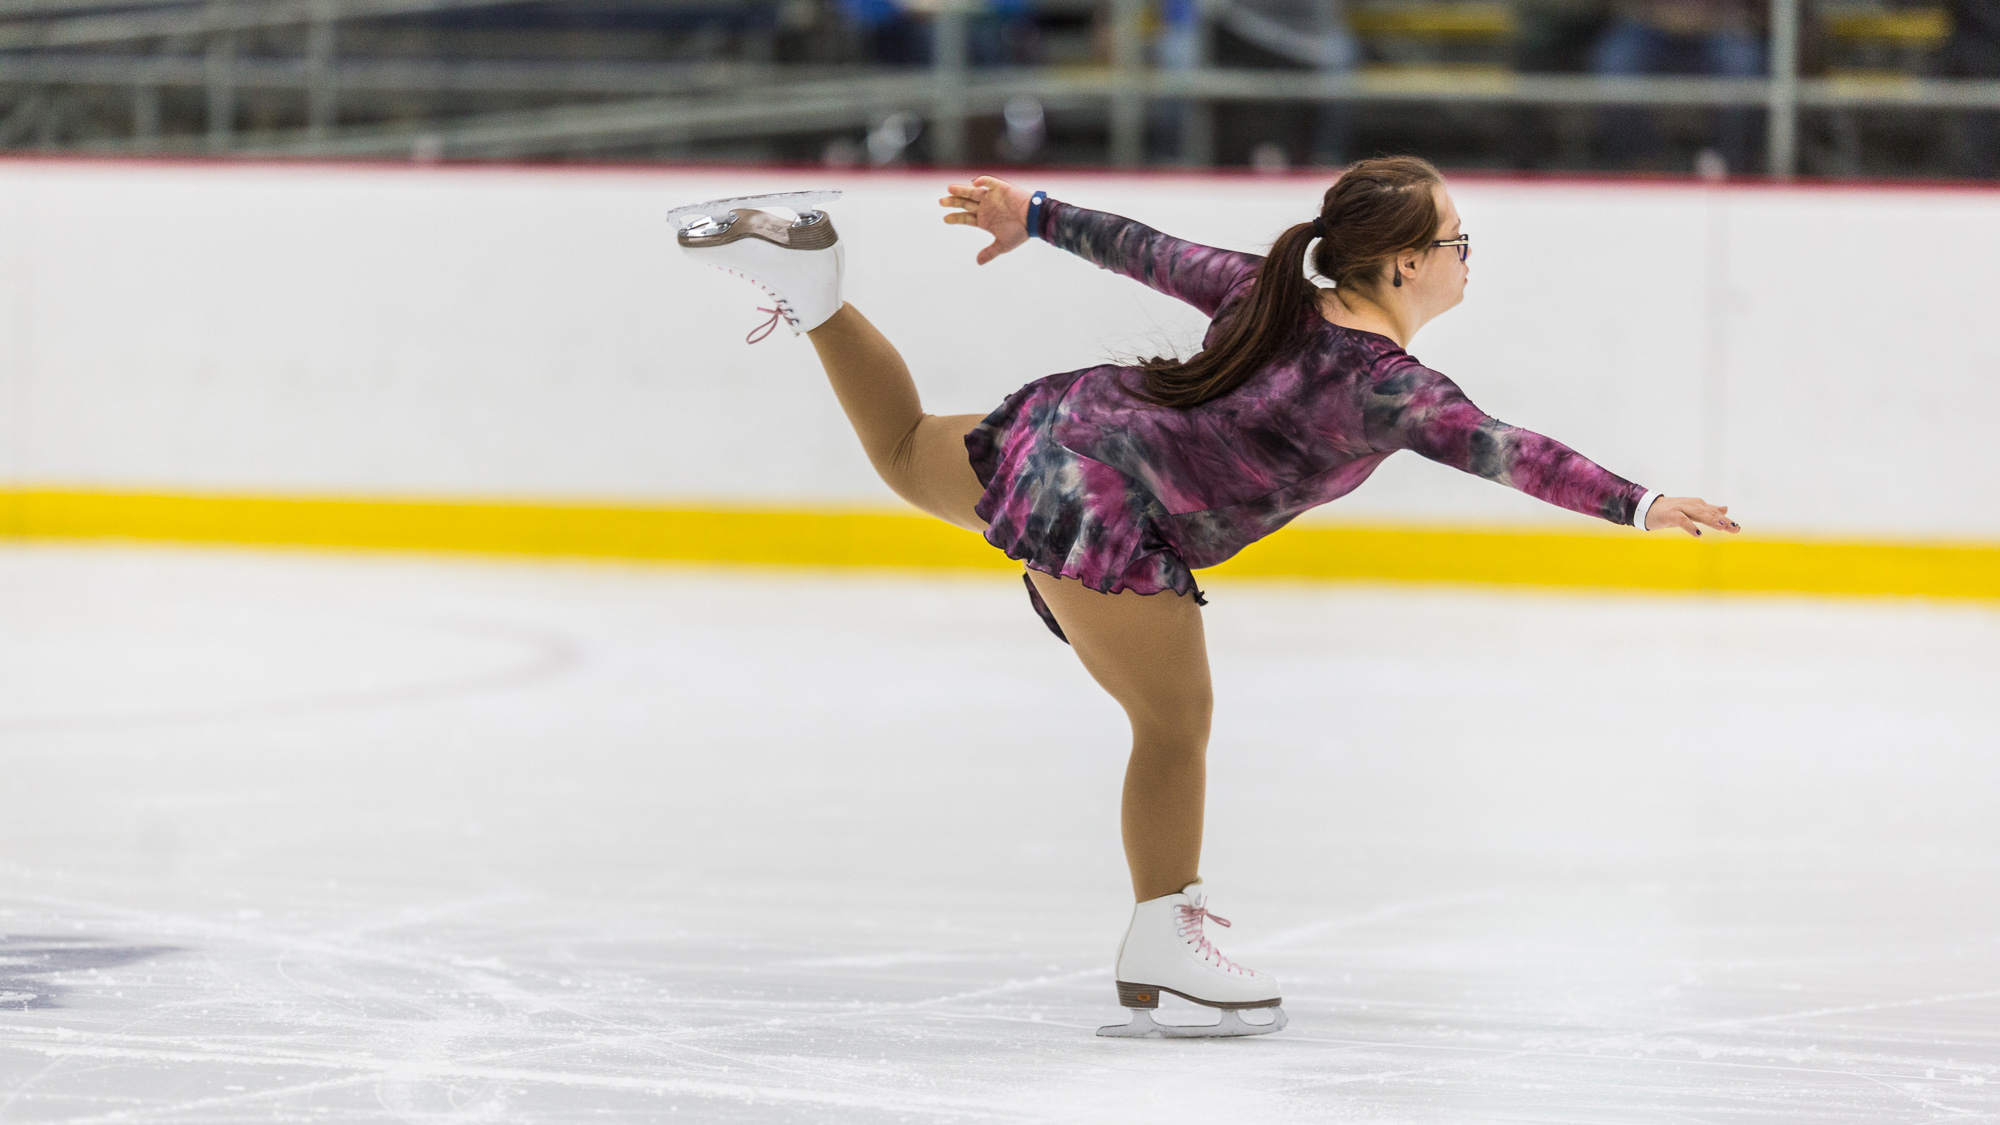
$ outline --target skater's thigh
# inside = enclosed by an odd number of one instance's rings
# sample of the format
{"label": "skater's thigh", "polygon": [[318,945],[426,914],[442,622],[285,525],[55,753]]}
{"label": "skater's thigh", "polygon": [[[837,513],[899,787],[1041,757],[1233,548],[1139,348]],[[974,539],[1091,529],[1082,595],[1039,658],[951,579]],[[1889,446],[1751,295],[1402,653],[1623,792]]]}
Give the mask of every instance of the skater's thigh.
{"label": "skater's thigh", "polygon": [[983,420],[983,415],[968,414],[949,416],[924,415],[904,439],[896,453],[888,482],[898,495],[921,510],[960,527],[977,532],[985,532],[987,524],[973,511],[984,490],[970,464],[964,437]]}
{"label": "skater's thigh", "polygon": [[1212,708],[1212,689],[1200,608],[1193,597],[1166,592],[1144,595],[1130,591],[1106,595],[1075,581],[1030,571],[1030,577],[1088,671],[1128,712],[1136,726],[1158,727],[1205,737]]}

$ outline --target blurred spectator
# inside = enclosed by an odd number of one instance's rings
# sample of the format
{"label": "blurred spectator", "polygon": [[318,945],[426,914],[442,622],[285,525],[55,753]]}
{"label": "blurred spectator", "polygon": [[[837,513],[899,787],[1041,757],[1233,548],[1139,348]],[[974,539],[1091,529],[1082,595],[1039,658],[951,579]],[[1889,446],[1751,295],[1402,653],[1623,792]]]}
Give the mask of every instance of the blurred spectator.
{"label": "blurred spectator", "polygon": [[1030,65],[1037,62],[1036,51],[1039,39],[1039,31],[1029,0],[986,0],[977,7],[978,13],[971,26],[970,56],[972,64],[977,66]]}
{"label": "blurred spectator", "polygon": [[[1208,64],[1208,31],[1199,0],[1161,0],[1160,26],[1154,49],[1156,65],[1163,70],[1185,72],[1197,71]],[[1184,98],[1157,102],[1151,125],[1166,135],[1164,142],[1150,145],[1154,149],[1172,153],[1183,162],[1190,162],[1195,155],[1187,151],[1190,118],[1199,108]]]}
{"label": "blurred spectator", "polygon": [[1606,24],[1608,10],[1602,0],[1516,0],[1514,7],[1518,30],[1514,45],[1514,63],[1517,70],[1534,73],[1571,73],[1588,70],[1593,45]]}
{"label": "blurred spectator", "polygon": [[[1516,0],[1517,35],[1513,44],[1513,69],[1528,73],[1575,73],[1588,72],[1592,48],[1607,19],[1606,5],[1600,0]],[[1569,125],[1574,111],[1557,111],[1552,115],[1546,107],[1520,105],[1511,110],[1505,144],[1511,165],[1521,170],[1548,166],[1551,157],[1575,167],[1589,165],[1587,125],[1580,130]],[[1545,150],[1548,138],[1545,128],[1553,120],[1555,144],[1566,151],[1554,155]]]}
{"label": "blurred spectator", "polygon": [[[1660,74],[1694,74],[1721,77],[1757,77],[1766,73],[1765,46],[1757,27],[1757,12],[1751,0],[1621,0],[1591,50],[1591,70],[1602,77]],[[1608,154],[1617,164],[1658,163],[1663,147],[1655,114],[1644,109],[1616,109],[1603,114]],[[1755,121],[1753,109],[1731,108],[1716,112],[1712,144],[1731,171],[1744,171],[1750,164]]]}
{"label": "blurred spectator", "polygon": [[[1945,46],[1944,73],[1954,77],[1992,79],[2000,76],[2000,0],[1952,0],[1953,31]],[[1953,115],[1952,143],[1957,170],[1964,175],[1986,178],[2000,175],[2000,113],[1989,111],[1964,111]]]}
{"label": "blurred spectator", "polygon": [[885,65],[926,65],[930,62],[932,45],[931,25],[899,0],[838,0],[838,5],[845,20],[856,32],[860,40],[864,60]]}
{"label": "blurred spectator", "polygon": [[1205,26],[1200,0],[1162,0],[1160,8],[1160,29],[1155,48],[1157,62],[1163,69],[1176,70],[1198,69],[1206,62]]}
{"label": "blurred spectator", "polygon": [[[1327,76],[1352,72],[1359,60],[1360,49],[1349,27],[1343,0],[1221,0],[1217,12],[1220,23],[1236,36],[1267,53],[1295,65],[1303,65]],[[1350,142],[1351,114],[1345,102],[1321,102],[1315,108],[1307,156],[1308,163],[1330,166],[1343,163]]]}
{"label": "blurred spectator", "polygon": [[864,61],[893,66],[927,65],[933,61],[935,15],[944,2],[962,3],[968,8],[968,59],[975,66],[1033,63],[1036,30],[1028,0],[836,0],[843,18],[859,34]]}

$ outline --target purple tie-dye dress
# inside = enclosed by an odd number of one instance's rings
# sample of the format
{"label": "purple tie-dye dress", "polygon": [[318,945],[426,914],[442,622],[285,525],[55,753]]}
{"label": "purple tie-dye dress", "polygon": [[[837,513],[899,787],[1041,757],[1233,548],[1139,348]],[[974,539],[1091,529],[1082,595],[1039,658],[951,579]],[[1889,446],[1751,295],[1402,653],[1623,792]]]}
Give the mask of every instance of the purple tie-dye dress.
{"label": "purple tie-dye dress", "polygon": [[[975,510],[988,523],[987,540],[1033,570],[1079,580],[1094,590],[1201,595],[1190,570],[1219,564],[1306,510],[1352,492],[1389,456],[1402,448],[1580,513],[1628,525],[1647,490],[1600,467],[1559,442],[1488,417],[1447,377],[1423,366],[1387,337],[1317,321],[1309,344],[1296,355],[1260,371],[1234,391],[1189,409],[1153,405],[1129,392],[1143,377],[1139,368],[1107,365],[1041,378],[1014,393],[965,438],[972,466],[986,489]],[[1220,319],[1250,292],[1263,258],[1182,241],[1123,217],[1050,201],[1044,204],[1038,236],[1104,268],[1120,272]],[[1036,610],[1058,637],[1063,633],[1029,582]]]}

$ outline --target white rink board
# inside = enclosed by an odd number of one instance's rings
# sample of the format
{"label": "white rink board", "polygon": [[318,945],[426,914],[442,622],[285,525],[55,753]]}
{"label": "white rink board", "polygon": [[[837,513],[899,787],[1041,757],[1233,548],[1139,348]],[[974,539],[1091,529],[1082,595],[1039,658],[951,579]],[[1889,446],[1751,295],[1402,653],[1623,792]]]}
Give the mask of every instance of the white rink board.
{"label": "white rink board", "polygon": [[[983,412],[1025,380],[1122,356],[1192,346],[1201,321],[1180,305],[1036,244],[981,269],[971,263],[982,236],[938,222],[942,176],[751,170],[551,170],[4,162],[0,177],[0,481],[61,486],[670,502],[894,504],[855,446],[803,339],[744,346],[758,292],[679,258],[662,217],[671,204],[754,191],[829,186],[850,192],[834,214],[850,246],[851,296],[906,353],[935,412]],[[1988,329],[1992,263],[2000,260],[2000,192],[1781,189],[1473,181],[1454,189],[1477,246],[1470,299],[1418,338],[1412,352],[1458,379],[1489,412],[1560,438],[1641,483],[1723,500],[1758,531],[1899,537],[2000,538],[2000,447],[1986,431],[2000,409],[2000,344]],[[1254,251],[1315,206],[1320,179],[1034,175],[1031,183],[1080,204],[1120,211],[1191,238]],[[1326,514],[1341,518],[1574,525],[1582,519],[1408,456]]]}
{"label": "white rink board", "polygon": [[[1218,695],[1203,872],[1226,918],[1220,948],[1282,981],[1292,1027],[1277,1036],[1225,1043],[1104,1041],[1091,1030],[1118,1017],[1110,965],[1129,901],[1117,836],[1123,717],[1033,616],[1010,575],[918,582],[362,555],[0,547],[0,785],[0,1117],[12,1122],[517,1122],[1125,1125],[1129,1122],[1656,1125],[1914,1125],[2000,1116],[2000,830],[1990,670],[2000,661],[2000,614],[1960,606],[1208,584]],[[1634,686],[1674,703],[1648,721]]]}

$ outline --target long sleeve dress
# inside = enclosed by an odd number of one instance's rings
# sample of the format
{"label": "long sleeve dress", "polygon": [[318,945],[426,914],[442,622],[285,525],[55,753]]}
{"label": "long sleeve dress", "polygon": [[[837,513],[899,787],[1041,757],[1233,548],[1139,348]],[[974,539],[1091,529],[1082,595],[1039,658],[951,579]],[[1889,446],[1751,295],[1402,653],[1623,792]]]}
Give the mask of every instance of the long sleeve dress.
{"label": "long sleeve dress", "polygon": [[[1475,406],[1451,379],[1422,365],[1388,337],[1315,319],[1308,344],[1222,396],[1189,408],[1158,406],[1135,395],[1144,375],[1137,367],[1105,365],[1039,378],[1010,396],[965,438],[971,463],[985,491],[975,510],[988,524],[987,541],[1035,571],[1075,579],[1100,592],[1200,594],[1191,570],[1219,564],[1304,512],[1354,491],[1391,454],[1405,449],[1579,513],[1630,525],[1646,489],[1611,473],[1557,441],[1494,419]],[[1263,258],[1182,241],[1128,219],[1046,199],[1033,235],[1202,310],[1212,320],[1204,348],[1253,287]],[[1059,638],[1064,634],[1029,582],[1035,609]]]}

